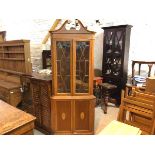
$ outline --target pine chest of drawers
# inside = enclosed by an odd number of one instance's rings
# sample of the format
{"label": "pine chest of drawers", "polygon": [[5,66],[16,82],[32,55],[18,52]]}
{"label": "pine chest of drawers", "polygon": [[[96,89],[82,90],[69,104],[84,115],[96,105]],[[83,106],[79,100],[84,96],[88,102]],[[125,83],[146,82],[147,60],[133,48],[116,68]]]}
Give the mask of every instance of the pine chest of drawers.
{"label": "pine chest of drawers", "polygon": [[22,96],[21,93],[21,85],[19,84],[14,83],[6,81],[0,80],[0,99],[1,99],[11,105],[16,107],[21,101]]}

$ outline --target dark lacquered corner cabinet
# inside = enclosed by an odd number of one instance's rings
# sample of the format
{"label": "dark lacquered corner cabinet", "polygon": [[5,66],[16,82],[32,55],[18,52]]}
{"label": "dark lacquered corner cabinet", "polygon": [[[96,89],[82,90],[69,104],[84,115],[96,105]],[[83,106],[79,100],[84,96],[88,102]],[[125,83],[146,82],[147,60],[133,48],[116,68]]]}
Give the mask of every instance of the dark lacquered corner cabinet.
{"label": "dark lacquered corner cabinet", "polygon": [[84,28],[83,24],[78,20],[76,20],[76,27],[78,24],[78,31],[75,26],[67,30],[68,21],[65,22],[59,30],[51,31],[52,59],[52,71],[53,75],[52,79],[53,83],[53,94],[51,98],[51,107],[52,131],[56,134],[94,134],[94,120],[95,98],[93,95],[93,78],[94,74],[93,63],[94,41],[94,37],[95,33]]}
{"label": "dark lacquered corner cabinet", "polygon": [[103,56],[103,60],[102,71],[104,83],[105,82],[111,83],[117,85],[117,89],[114,93],[112,97],[116,99],[117,99],[117,103],[119,104],[120,100],[121,89],[124,89],[127,81],[128,63],[129,52],[130,40],[130,35],[132,26],[130,25],[118,25],[120,26],[105,27],[101,28],[104,30]]}

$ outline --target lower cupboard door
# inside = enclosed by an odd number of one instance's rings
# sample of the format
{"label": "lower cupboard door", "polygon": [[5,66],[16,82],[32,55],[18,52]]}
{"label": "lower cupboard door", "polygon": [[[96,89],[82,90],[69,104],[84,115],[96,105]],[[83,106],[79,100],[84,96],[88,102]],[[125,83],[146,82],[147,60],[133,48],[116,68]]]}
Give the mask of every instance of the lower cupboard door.
{"label": "lower cupboard door", "polygon": [[72,122],[71,117],[72,117],[71,112],[71,101],[56,101],[55,104],[55,113],[56,111],[55,115],[56,113],[55,117],[56,121],[55,119],[56,125],[55,123],[56,127],[56,132],[64,134],[70,133],[72,132],[72,128],[71,123]]}
{"label": "lower cupboard door", "polygon": [[81,134],[79,133],[84,134],[93,134],[94,128],[94,104],[89,101],[75,101],[74,110],[75,119],[74,126],[74,133]]}

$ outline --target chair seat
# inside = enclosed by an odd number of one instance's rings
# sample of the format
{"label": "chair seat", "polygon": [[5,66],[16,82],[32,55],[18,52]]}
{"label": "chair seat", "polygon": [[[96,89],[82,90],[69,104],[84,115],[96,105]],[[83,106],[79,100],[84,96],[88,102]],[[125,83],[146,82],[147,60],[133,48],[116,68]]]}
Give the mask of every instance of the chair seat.
{"label": "chair seat", "polygon": [[108,83],[102,83],[100,84],[99,84],[103,89],[112,90],[112,89],[116,89],[117,87],[118,86]]}

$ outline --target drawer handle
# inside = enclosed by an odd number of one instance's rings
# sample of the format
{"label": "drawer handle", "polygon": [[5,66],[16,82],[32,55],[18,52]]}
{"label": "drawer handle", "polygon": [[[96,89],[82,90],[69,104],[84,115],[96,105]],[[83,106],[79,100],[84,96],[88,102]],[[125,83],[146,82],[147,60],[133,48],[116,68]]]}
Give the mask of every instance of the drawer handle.
{"label": "drawer handle", "polygon": [[64,113],[63,112],[61,116],[63,121],[64,120],[66,119],[66,114]]}
{"label": "drawer handle", "polygon": [[82,120],[86,117],[85,116],[84,112],[81,112],[80,115],[81,120]]}

